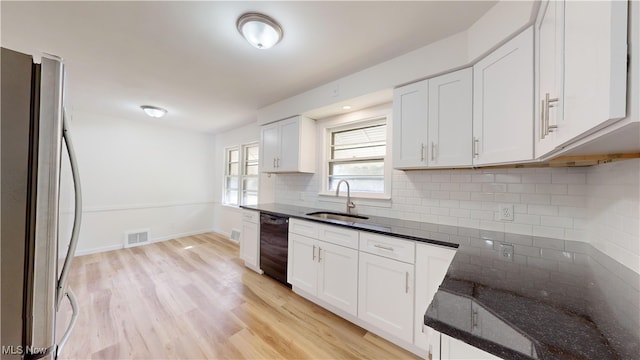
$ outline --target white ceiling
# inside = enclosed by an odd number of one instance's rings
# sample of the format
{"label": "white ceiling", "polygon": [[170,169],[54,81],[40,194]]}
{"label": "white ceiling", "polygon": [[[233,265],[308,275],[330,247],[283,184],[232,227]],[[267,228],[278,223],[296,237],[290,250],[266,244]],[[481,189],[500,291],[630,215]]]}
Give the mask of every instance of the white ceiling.
{"label": "white ceiling", "polygon": [[[139,106],[145,104],[165,107],[170,113],[158,122],[203,131],[216,132],[254,122],[257,109],[398,56],[468,28],[493,5],[496,1],[447,1],[375,2],[363,1],[203,2],[13,2],[1,1],[0,5],[1,19],[1,43],[3,47],[34,54],[45,52],[63,56],[67,65],[67,103],[72,113],[79,109],[135,120],[146,120]],[[236,29],[235,22],[240,15],[250,11],[266,13],[278,21],[284,29],[284,39],[271,50],[258,50],[246,43]]]}

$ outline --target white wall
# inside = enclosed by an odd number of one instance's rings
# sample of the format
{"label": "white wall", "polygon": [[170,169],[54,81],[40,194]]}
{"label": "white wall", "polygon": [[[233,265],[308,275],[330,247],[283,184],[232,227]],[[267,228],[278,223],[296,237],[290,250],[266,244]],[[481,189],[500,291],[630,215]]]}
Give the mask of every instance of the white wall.
{"label": "white wall", "polygon": [[[297,95],[259,109],[257,116],[259,124],[263,124],[308,112],[323,107],[369,94],[467,66],[484,54],[508,40],[533,21],[532,15],[537,12],[537,2],[504,0],[497,3],[486,14],[467,30],[461,32],[413,51]],[[335,87],[339,88],[338,97],[332,92]]]}
{"label": "white wall", "polygon": [[[213,136],[159,125],[150,122],[132,121],[78,111],[74,111],[71,123],[71,129],[78,159],[83,193],[83,220],[77,254],[122,248],[126,231],[149,228],[151,241],[156,241],[212,230],[214,210],[212,184],[214,180]],[[67,207],[72,199],[65,185],[62,196]],[[68,208],[62,213],[68,213]]]}
{"label": "white wall", "polygon": [[[225,148],[260,141],[260,127],[256,124],[252,124],[215,135],[214,176],[212,189],[214,193],[213,197],[215,205],[214,231],[229,236],[232,230],[240,230],[242,221],[241,216],[241,210],[237,207],[222,205],[223,182],[225,171],[224,167],[225,157]],[[259,203],[266,203],[273,202],[273,192],[274,176],[270,176],[265,174],[261,174],[259,186]]]}

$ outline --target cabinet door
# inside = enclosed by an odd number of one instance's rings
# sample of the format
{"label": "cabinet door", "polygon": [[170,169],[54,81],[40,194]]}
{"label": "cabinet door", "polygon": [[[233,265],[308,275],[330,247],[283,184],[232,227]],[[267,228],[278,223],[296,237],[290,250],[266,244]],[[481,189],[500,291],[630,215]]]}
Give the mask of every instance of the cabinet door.
{"label": "cabinet door", "polygon": [[316,292],[317,271],[316,269],[317,259],[317,240],[296,234],[289,233],[288,248],[287,282],[315,296]]}
{"label": "cabinet door", "polygon": [[445,360],[500,360],[501,358],[470,345],[464,342],[441,333],[441,354],[440,359]]}
{"label": "cabinet door", "polygon": [[429,80],[429,94],[428,111],[429,115],[428,128],[428,146],[426,151],[429,167],[472,166],[472,122],[473,118],[472,109],[472,69],[468,68],[434,78]]}
{"label": "cabinet door", "polygon": [[282,172],[289,172],[298,171],[298,163],[300,148],[300,121],[298,117],[292,119],[283,121],[280,122],[280,150],[279,155],[276,161],[277,171]]}
{"label": "cabinet door", "polygon": [[279,131],[279,127],[278,123],[271,124],[261,127],[261,144],[260,155],[261,159],[260,163],[262,172],[274,172],[276,169],[276,162],[279,155],[280,148]]}
{"label": "cabinet door", "polygon": [[567,1],[565,5],[565,74],[564,112],[566,131],[557,132],[567,138],[574,138],[626,116],[627,47],[628,1]]}
{"label": "cabinet door", "polygon": [[317,296],[330,304],[355,316],[357,315],[358,281],[358,251],[356,250],[320,241],[318,243],[318,279]]}
{"label": "cabinet door", "polygon": [[533,29],[529,28],[490,54],[475,65],[473,69],[474,77],[473,105],[474,109],[473,124],[474,148],[474,165],[505,163],[532,160],[533,154]]}
{"label": "cabinet door", "polygon": [[410,343],[413,343],[413,306],[414,298],[413,279],[414,269],[413,265],[366,253],[360,252],[359,267],[359,282],[358,317],[363,320],[392,335]]}
{"label": "cabinet door", "polygon": [[540,157],[552,151],[557,146],[556,133],[564,131],[564,118],[563,114],[564,98],[563,90],[564,64],[564,1],[548,0],[541,3],[535,26],[536,82],[535,121],[534,134],[536,140],[535,147],[535,156]]}
{"label": "cabinet door", "polygon": [[436,331],[424,326],[424,315],[433,298],[444,278],[451,262],[455,254],[456,250],[430,245],[417,243],[416,248],[415,279],[415,309],[414,344],[420,348],[428,351],[431,350],[433,354],[439,354],[439,338]]}
{"label": "cabinet door", "polygon": [[259,237],[258,224],[247,221],[243,221],[242,226],[240,244],[240,256],[251,268],[255,270],[259,269]]}
{"label": "cabinet door", "polygon": [[420,82],[404,86],[394,90],[393,111],[393,168],[400,168],[425,167],[427,163],[426,151],[427,141],[428,113],[427,114],[428,92],[428,81],[426,80]]}

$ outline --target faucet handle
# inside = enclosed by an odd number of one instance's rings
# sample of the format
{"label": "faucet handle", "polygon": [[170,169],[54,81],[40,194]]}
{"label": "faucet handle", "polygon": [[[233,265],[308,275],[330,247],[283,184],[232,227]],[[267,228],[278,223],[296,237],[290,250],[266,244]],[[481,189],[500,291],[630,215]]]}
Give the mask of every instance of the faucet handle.
{"label": "faucet handle", "polygon": [[355,208],[356,206],[354,202],[353,201],[349,201],[347,205],[349,209],[350,208]]}

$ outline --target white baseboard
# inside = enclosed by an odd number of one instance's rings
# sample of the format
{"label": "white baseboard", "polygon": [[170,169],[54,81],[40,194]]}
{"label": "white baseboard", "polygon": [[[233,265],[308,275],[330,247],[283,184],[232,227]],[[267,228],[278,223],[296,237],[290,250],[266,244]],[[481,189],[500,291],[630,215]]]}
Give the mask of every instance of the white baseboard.
{"label": "white baseboard", "polygon": [[[150,240],[146,245],[153,243],[174,239],[188,236],[197,235],[215,231],[212,229],[203,229],[199,230],[186,232],[157,237]],[[111,245],[103,247],[89,249],[79,250],[76,251],[75,256],[80,256],[98,253],[121,249],[124,249],[124,244],[119,244],[115,245]],[[143,244],[139,246],[144,246]]]}
{"label": "white baseboard", "polygon": [[121,244],[116,244],[118,245],[113,245],[91,249],[79,250],[76,251],[75,256],[80,256],[98,253],[116,250],[123,249],[125,245]]}

